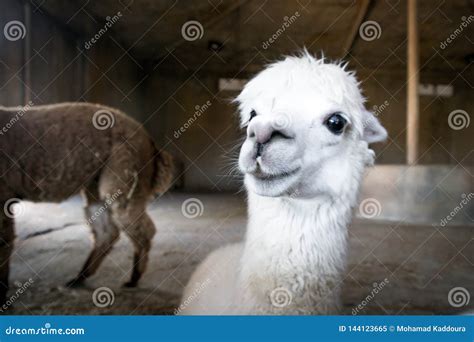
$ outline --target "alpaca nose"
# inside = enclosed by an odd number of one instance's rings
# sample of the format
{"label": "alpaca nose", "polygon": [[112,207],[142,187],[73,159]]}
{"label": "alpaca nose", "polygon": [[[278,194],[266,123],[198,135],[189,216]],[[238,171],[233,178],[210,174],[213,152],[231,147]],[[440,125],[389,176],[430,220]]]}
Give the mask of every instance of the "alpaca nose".
{"label": "alpaca nose", "polygon": [[294,134],[289,127],[281,125],[277,122],[255,118],[249,125],[247,132],[248,138],[254,141],[258,145],[264,145],[270,142],[274,138],[278,137],[284,139],[294,139]]}
{"label": "alpaca nose", "polygon": [[255,120],[255,122],[251,122],[248,128],[248,137],[253,140],[258,144],[263,144],[268,143],[275,131],[274,127],[272,126],[270,122],[264,122],[260,120],[259,121]]}

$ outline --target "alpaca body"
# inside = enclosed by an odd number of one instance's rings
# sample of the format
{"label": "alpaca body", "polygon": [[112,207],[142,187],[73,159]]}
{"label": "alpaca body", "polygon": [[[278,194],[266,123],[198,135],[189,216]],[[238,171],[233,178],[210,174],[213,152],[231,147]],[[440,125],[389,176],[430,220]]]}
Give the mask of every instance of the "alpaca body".
{"label": "alpaca body", "polygon": [[[307,203],[297,203],[293,200],[266,198],[258,196],[250,196],[249,204],[261,214],[249,222],[247,235],[244,243],[224,247],[211,254],[201,267],[203,271],[212,269],[213,273],[197,271],[195,276],[191,280],[183,298],[190,297],[198,284],[209,283],[209,289],[205,289],[182,313],[189,314],[335,314],[339,305],[339,288],[344,267],[347,236],[345,223],[337,219],[330,223],[331,209],[315,202]],[[311,213],[301,215],[299,212],[308,205],[315,206]]]}
{"label": "alpaca body", "polygon": [[[131,145],[120,147],[128,154],[136,154],[131,161],[138,167],[143,167],[156,152],[153,142],[138,123],[117,110],[98,105],[84,103],[66,104],[32,107],[0,137],[2,150],[0,170],[7,187],[15,196],[35,201],[60,201],[73,195],[104,169],[105,164],[116,149],[126,141]],[[114,126],[100,131],[93,126],[93,114],[100,110],[106,110],[114,115]],[[19,108],[0,108],[0,127],[5,127],[17,114]],[[153,166],[145,170],[145,177],[151,185]],[[129,166],[130,171],[134,165]]]}
{"label": "alpaca body", "polygon": [[[81,272],[70,284],[78,284],[94,273],[117,239],[121,228],[129,235],[135,246],[135,264],[130,285],[135,285],[145,269],[150,242],[155,232],[155,227],[145,211],[146,205],[154,193],[164,187],[171,179],[171,161],[167,155],[158,152],[153,142],[141,125],[118,110],[100,105],[84,103],[63,103],[58,105],[36,106],[25,109],[0,107],[0,175],[0,203],[3,207],[12,200],[51,201],[61,201],[81,191],[86,202],[85,215],[94,235],[95,245]],[[14,240],[12,207],[2,212],[0,236],[5,242],[0,248],[1,265],[0,274],[0,294],[3,300],[7,291],[1,291],[8,285],[8,262]],[[100,120],[110,120],[105,128],[100,126]],[[108,116],[100,119],[96,114]]]}
{"label": "alpaca body", "polygon": [[219,248],[208,255],[205,260],[201,263],[193,274],[184,291],[181,304],[175,313],[183,315],[234,315],[243,312],[243,305],[233,306],[239,287],[237,283],[238,279],[238,270],[243,249],[243,243],[236,243]]}

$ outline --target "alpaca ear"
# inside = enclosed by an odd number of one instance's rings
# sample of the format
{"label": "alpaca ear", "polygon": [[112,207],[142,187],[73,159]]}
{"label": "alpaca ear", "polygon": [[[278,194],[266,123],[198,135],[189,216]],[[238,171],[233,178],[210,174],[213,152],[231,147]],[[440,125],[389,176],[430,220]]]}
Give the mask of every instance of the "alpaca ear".
{"label": "alpaca ear", "polygon": [[368,143],[373,143],[385,141],[388,135],[386,130],[380,123],[376,117],[370,112],[366,111],[365,113],[365,117],[363,125],[363,139]]}

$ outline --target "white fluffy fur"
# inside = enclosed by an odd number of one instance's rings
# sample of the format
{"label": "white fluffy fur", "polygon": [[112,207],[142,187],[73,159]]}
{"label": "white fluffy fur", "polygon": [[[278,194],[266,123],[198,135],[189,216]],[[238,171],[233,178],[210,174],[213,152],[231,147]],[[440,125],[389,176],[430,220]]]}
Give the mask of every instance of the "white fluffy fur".
{"label": "white fluffy fur", "polygon": [[[245,175],[245,183],[248,193],[248,226],[244,243],[227,246],[215,251],[201,264],[193,275],[185,291],[180,312],[184,314],[335,314],[339,307],[339,290],[344,274],[347,249],[347,230],[365,167],[373,163],[373,151],[368,148],[368,143],[380,141],[386,137],[386,132],[374,116],[365,109],[364,100],[355,77],[340,64],[331,64],[306,54],[299,57],[289,57],[268,67],[249,82],[238,97],[242,126],[247,128],[247,138],[241,149],[238,166]],[[324,124],[328,116],[337,111],[346,118],[348,125],[341,135],[332,134]],[[270,139],[260,156],[256,152],[256,141],[262,136],[276,130],[284,135]],[[258,115],[249,120],[252,109]]]}

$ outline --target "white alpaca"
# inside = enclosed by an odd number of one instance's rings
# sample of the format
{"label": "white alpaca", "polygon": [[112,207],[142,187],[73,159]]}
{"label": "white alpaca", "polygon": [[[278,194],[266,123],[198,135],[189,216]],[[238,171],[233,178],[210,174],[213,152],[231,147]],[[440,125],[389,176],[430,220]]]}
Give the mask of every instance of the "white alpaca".
{"label": "white alpaca", "polygon": [[223,247],[211,253],[195,272],[185,290],[179,312],[183,314],[335,314],[340,306],[340,286],[344,276],[347,250],[347,226],[351,219],[365,167],[372,164],[374,153],[368,147],[368,143],[385,140],[386,132],[373,115],[367,111],[356,78],[341,65],[327,63],[306,53],[300,57],[289,57],[268,67],[249,82],[238,97],[242,126],[246,128],[247,136],[240,153],[239,166],[245,177],[245,183],[248,193],[248,224],[246,237],[243,243]]}

